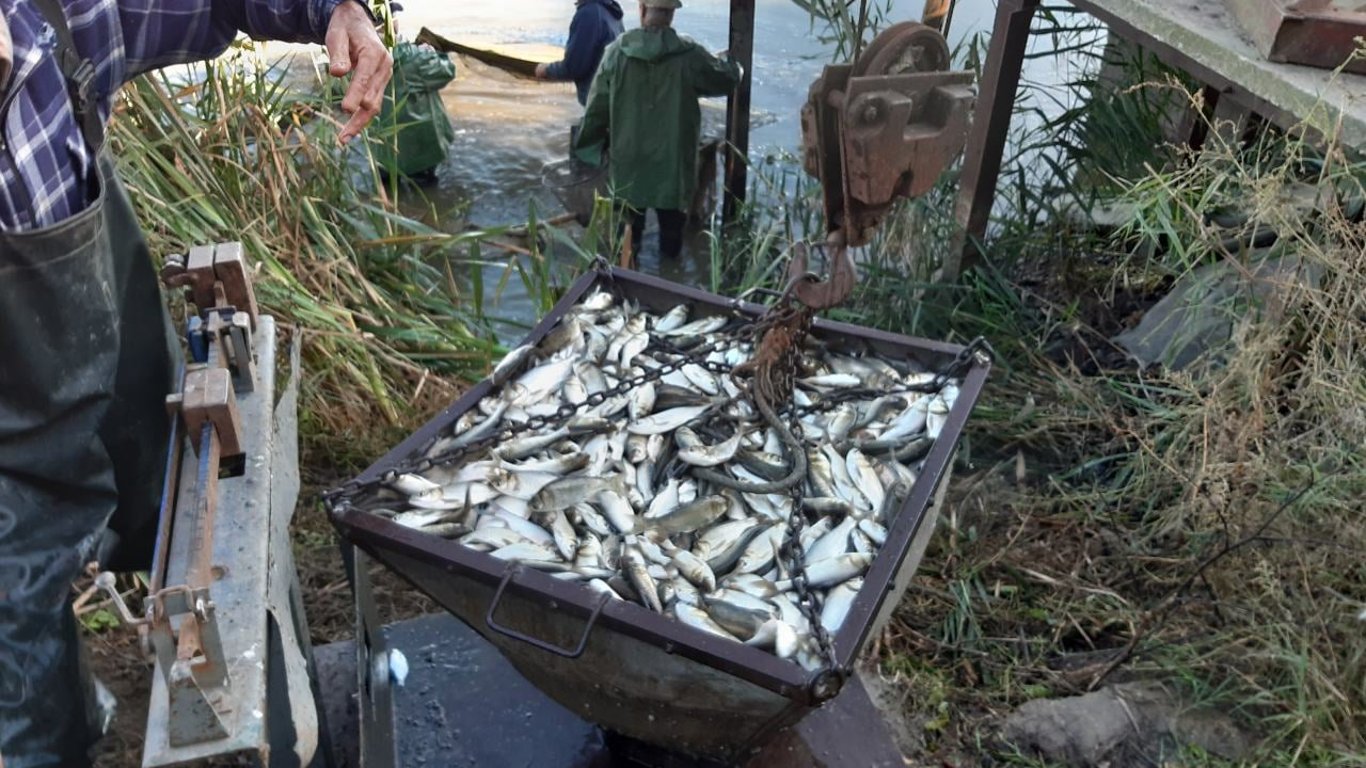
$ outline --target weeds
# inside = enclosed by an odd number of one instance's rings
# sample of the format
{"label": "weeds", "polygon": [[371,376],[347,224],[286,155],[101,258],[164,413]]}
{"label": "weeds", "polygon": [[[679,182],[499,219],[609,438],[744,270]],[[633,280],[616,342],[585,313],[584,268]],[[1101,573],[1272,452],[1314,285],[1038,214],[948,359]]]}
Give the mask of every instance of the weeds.
{"label": "weeds", "polygon": [[164,76],[142,79],[123,90],[111,133],[120,167],[155,255],[184,251],[191,245],[240,239],[257,271],[254,283],[262,307],[304,338],[305,377],[300,419],[306,447],[319,452],[324,461],[351,465],[378,455],[433,408],[451,401],[460,380],[482,373],[498,349],[477,328],[451,264],[460,261],[483,234],[449,236],[398,215],[376,179],[368,154],[347,157],[336,145],[336,127],[327,93],[298,97],[281,84],[279,76],[243,52],[192,71],[187,85]]}

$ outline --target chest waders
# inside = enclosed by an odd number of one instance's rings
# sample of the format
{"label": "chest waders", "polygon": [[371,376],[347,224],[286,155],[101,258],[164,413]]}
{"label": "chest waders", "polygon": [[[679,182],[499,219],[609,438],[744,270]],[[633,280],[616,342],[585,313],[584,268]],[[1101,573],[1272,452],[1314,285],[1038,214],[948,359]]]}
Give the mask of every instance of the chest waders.
{"label": "chest waders", "polygon": [[127,196],[102,150],[103,131],[92,89],[92,67],[78,55],[57,0],[34,1],[57,33],[57,58],[69,86],[73,111],[88,147],[101,158],[89,195],[92,204],[77,214],[48,228],[0,234],[0,751],[6,768],[89,765],[86,753],[95,736],[85,714],[89,677],[83,669],[77,626],[70,605],[71,584],[85,564],[98,558],[106,568],[147,568],[154,539],[169,423],[164,403],[174,376],[173,336],[149,254]]}

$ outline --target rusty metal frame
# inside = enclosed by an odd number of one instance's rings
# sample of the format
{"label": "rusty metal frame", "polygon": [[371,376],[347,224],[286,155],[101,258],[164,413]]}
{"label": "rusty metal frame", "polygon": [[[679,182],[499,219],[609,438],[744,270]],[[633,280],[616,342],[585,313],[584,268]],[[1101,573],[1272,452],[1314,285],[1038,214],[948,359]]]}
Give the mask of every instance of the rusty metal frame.
{"label": "rusty metal frame", "polygon": [[[822,677],[769,653],[711,635],[624,601],[609,601],[604,607],[596,594],[580,586],[529,569],[507,584],[508,563],[450,541],[419,532],[340,502],[329,507],[331,521],[348,542],[386,565],[398,560],[418,563],[447,579],[459,577],[534,599],[552,610],[585,622],[599,612],[593,632],[614,632],[682,656],[768,690],[789,700],[782,723],[794,722],[820,703],[814,692]],[[849,665],[857,658],[875,618],[882,611],[902,561],[911,550],[941,480],[948,473],[954,447],[985,384],[989,364],[980,360],[964,378],[941,440],[926,458],[921,476],[891,524],[884,557],[878,557],[834,644],[840,664]],[[681,301],[693,304],[704,314],[729,313],[757,316],[765,309],[760,305],[732,300],[631,271],[614,269],[607,273],[590,273],[582,276],[523,342],[536,344],[589,291],[598,286],[613,288],[647,305],[673,306]],[[930,370],[945,365],[961,352],[962,346],[905,337],[841,323],[816,320],[813,333],[840,336],[866,344],[881,353],[912,360]],[[493,387],[485,379],[356,478],[363,484],[381,477],[390,467],[430,446],[459,416],[475,406]]]}
{"label": "rusty metal frame", "polygon": [[1305,65],[1325,69],[1335,69],[1346,64],[1345,71],[1366,74],[1366,60],[1355,56],[1358,38],[1366,36],[1366,11],[1342,8],[1340,0],[1330,0],[1325,4],[1306,3],[1299,0],[1223,0],[1231,13],[1251,39],[1257,49],[1270,61]]}

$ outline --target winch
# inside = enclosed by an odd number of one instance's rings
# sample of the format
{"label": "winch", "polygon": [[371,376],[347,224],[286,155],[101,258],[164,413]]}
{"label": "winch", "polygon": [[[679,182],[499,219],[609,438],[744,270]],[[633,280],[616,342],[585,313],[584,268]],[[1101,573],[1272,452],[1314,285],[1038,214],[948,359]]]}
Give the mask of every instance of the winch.
{"label": "winch", "polygon": [[801,113],[804,169],[821,182],[828,233],[824,245],[829,253],[830,277],[822,283],[808,273],[805,249],[797,249],[789,271],[796,298],[810,308],[823,309],[842,303],[853,290],[857,273],[848,249],[866,245],[898,200],[924,196],[963,148],[974,101],[971,71],[951,71],[948,45],[940,33],[918,22],[904,22],[891,26],[876,36],[852,64],[828,65],[812,87]]}

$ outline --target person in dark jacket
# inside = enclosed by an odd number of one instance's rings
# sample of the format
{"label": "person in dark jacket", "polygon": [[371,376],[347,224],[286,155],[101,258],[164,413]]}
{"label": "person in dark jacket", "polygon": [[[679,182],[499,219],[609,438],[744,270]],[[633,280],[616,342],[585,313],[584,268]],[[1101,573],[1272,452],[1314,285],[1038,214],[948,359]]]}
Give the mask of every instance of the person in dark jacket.
{"label": "person in dark jacket", "polygon": [[623,32],[623,10],[616,0],[577,0],[575,13],[571,23],[564,58],[557,62],[537,65],[536,76],[541,79],[555,81],[574,81],[578,100],[581,105],[586,104],[593,78],[598,69],[605,48]]}
{"label": "person in dark jacket", "polygon": [[728,55],[714,56],[694,40],[678,34],[671,25],[681,0],[640,0],[641,27],[626,33],[607,48],[591,90],[582,125],[573,142],[573,157],[587,165],[607,168],[612,191],[631,225],[632,253],[640,253],[647,209],[654,209],[659,223],[660,254],[669,260],[680,257],[687,213],[696,188],[701,115],[698,98],[730,94],[742,78],[741,68]]}

